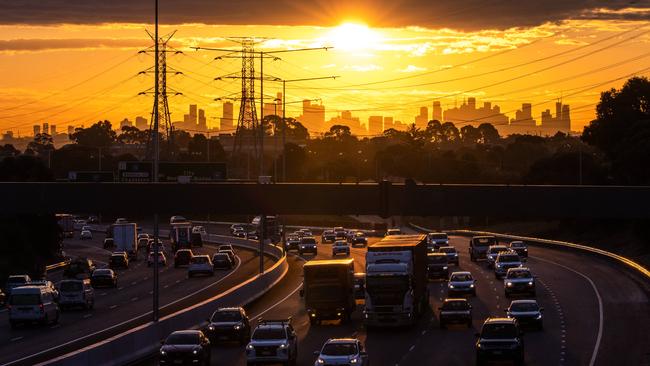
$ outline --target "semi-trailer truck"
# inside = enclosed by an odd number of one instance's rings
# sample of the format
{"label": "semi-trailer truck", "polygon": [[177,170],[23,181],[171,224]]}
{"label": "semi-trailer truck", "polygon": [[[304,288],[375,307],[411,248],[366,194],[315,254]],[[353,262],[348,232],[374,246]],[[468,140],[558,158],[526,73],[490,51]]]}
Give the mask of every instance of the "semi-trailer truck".
{"label": "semi-trailer truck", "polygon": [[305,302],[305,307],[311,323],[316,324],[323,320],[340,320],[344,322],[348,322],[356,307],[354,292],[354,259],[338,259],[336,260],[316,260],[307,262],[303,267],[304,279],[302,292]]}
{"label": "semi-trailer truck", "polygon": [[171,223],[170,238],[172,249],[174,253],[180,249],[191,249],[191,238],[192,222],[177,222],[172,224]]}
{"label": "semi-trailer truck", "polygon": [[117,223],[112,225],[113,227],[113,241],[116,252],[127,252],[129,258],[137,260],[138,247],[137,236],[137,225],[134,223]]}
{"label": "semi-trailer truck", "polygon": [[56,216],[58,223],[59,227],[61,228],[62,234],[64,238],[72,238],[74,233],[74,216],[67,214],[57,214]]}
{"label": "semi-trailer truck", "polygon": [[427,277],[427,246],[426,235],[399,235],[397,236],[387,236],[380,241],[369,246],[366,255],[366,264],[365,305],[363,316],[364,323],[369,327],[376,326],[401,326],[414,324],[416,320],[425,310],[429,305],[428,300]]}

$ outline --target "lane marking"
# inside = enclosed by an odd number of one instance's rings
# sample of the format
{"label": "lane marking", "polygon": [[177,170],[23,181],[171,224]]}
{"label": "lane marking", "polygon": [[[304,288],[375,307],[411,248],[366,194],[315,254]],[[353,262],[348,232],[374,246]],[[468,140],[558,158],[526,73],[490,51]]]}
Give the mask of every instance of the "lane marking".
{"label": "lane marking", "polygon": [[595,294],[598,301],[599,315],[599,321],[597,337],[589,364],[589,366],[593,366],[596,361],[600,345],[602,339],[603,327],[603,321],[604,317],[603,312],[603,305],[601,296],[595,284],[589,277],[582,273],[578,271],[564,265],[548,260],[537,257],[532,257],[541,261],[556,265],[574,273],[584,278],[591,286]]}
{"label": "lane marking", "polygon": [[12,342],[18,341],[24,338],[23,336],[18,336],[20,337],[16,337],[9,340]]}
{"label": "lane marking", "polygon": [[[302,288],[303,284],[302,280],[299,285],[287,295],[283,298],[266,309],[259,313],[251,317],[253,319],[259,318],[260,317],[266,313],[279,305],[288,299]],[[306,262],[307,260],[303,258],[298,255],[294,255],[295,257],[300,259]]]}
{"label": "lane marking", "polygon": [[92,314],[86,314],[82,317],[85,318],[86,318],[86,319],[91,317],[94,315]]}
{"label": "lane marking", "polygon": [[114,309],[118,307],[118,305],[113,305],[109,306],[109,309]]}
{"label": "lane marking", "polygon": [[52,326],[50,326],[50,329],[55,329],[61,327],[61,324],[56,324]]}
{"label": "lane marking", "polygon": [[133,302],[138,300],[140,298],[136,297],[134,297],[129,300]]}

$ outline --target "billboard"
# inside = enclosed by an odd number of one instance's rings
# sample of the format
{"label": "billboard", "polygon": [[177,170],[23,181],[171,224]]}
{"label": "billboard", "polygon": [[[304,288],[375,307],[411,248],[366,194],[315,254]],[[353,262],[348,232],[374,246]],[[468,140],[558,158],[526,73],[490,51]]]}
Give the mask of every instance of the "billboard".
{"label": "billboard", "polygon": [[[180,177],[189,177],[191,182],[207,182],[222,181],[227,179],[227,174],[226,163],[220,162],[159,162],[159,182],[177,182]],[[141,162],[135,161],[128,161],[124,162],[120,162],[118,166],[119,171],[118,175],[121,182],[151,182],[153,176],[152,171],[153,169],[152,162],[148,161]]]}

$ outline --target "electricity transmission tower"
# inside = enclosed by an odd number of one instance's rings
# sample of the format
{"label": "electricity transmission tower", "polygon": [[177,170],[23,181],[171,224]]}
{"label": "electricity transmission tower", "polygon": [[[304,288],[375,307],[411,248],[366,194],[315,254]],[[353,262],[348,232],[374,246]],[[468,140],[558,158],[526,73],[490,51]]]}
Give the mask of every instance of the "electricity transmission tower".
{"label": "electricity transmission tower", "polygon": [[[154,42],[157,42],[156,47],[150,47],[145,50],[140,51],[140,53],[157,53],[157,64],[150,68],[139,73],[141,74],[150,73],[154,73],[157,79],[154,87],[140,93],[140,95],[149,94],[157,95],[154,101],[151,116],[146,153],[147,159],[153,159],[154,152],[155,136],[161,133],[167,141],[170,148],[173,142],[173,128],[169,109],[168,98],[168,88],[174,96],[182,94],[175,91],[167,86],[167,73],[174,73],[176,74],[181,73],[168,66],[166,56],[168,52],[178,53],[179,51],[168,49],[168,42],[174,36],[175,31],[168,35],[158,39],[153,35],[147,31],[147,32]],[[158,127],[158,134],[153,133]],[[156,74],[156,67],[158,71]]]}

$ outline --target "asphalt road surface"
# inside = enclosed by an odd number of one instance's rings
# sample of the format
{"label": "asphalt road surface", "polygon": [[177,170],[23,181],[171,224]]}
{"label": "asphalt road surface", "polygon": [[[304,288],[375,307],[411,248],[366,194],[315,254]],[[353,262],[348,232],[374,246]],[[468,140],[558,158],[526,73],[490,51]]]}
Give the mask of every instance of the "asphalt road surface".
{"label": "asphalt road surface", "polygon": [[[525,334],[525,360],[528,365],[650,365],[650,305],[647,291],[632,274],[608,261],[588,255],[531,246],[527,265],[537,277],[537,301],[545,308],[544,330],[527,330]],[[299,337],[299,350],[298,365],[314,365],[313,351],[318,350],[328,338],[343,337],[356,337],[364,341],[372,366],[419,365],[469,365],[475,363],[474,336],[488,316],[503,316],[511,300],[505,298],[502,280],[495,279],[492,270],[486,268],[484,262],[471,263],[468,254],[468,238],[452,237],[450,243],[460,251],[460,265],[457,269],[452,265],[450,270],[469,270],[477,280],[477,297],[469,297],[473,307],[473,327],[469,329],[463,326],[440,329],[436,310],[425,314],[414,327],[366,331],[360,319],[361,305],[350,323],[325,322],[321,325],[310,325],[302,300],[298,292],[301,283],[302,265],[312,257],[300,258],[294,255],[289,258],[290,272],[281,283],[259,300],[246,308],[250,318],[262,317],[276,319],[291,316]],[[220,344],[213,348],[212,365],[246,365],[244,347],[233,344]],[[429,283],[431,309],[437,309],[446,295],[446,282]],[[366,249],[356,248],[351,253],[357,271],[363,271]],[[319,244],[318,259],[331,258],[331,244]],[[157,363],[155,357],[140,364],[152,365]]]}

